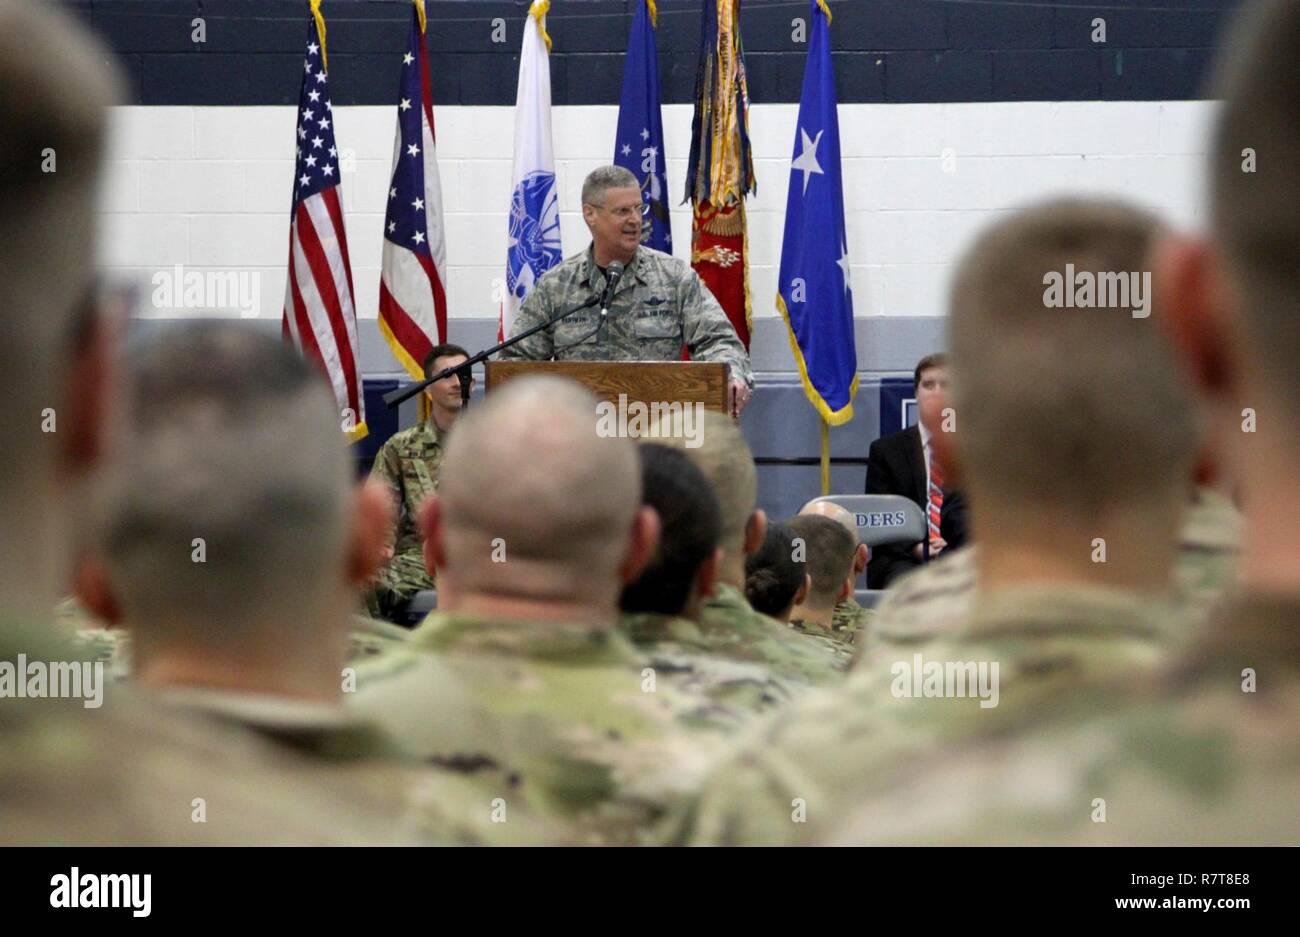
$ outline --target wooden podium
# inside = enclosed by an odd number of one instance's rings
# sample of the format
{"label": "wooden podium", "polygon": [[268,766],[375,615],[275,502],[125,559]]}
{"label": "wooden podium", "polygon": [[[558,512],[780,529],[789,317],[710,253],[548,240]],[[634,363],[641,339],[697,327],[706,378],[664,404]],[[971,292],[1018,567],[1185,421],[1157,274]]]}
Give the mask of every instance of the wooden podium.
{"label": "wooden podium", "polygon": [[485,392],[489,394],[508,380],[530,374],[555,375],[571,379],[587,387],[598,399],[618,403],[622,394],[626,402],[640,402],[646,404],[671,402],[702,403],[706,409],[727,413],[728,366],[721,362],[674,361],[576,361],[548,362],[515,360],[489,361],[485,365],[486,385]]}

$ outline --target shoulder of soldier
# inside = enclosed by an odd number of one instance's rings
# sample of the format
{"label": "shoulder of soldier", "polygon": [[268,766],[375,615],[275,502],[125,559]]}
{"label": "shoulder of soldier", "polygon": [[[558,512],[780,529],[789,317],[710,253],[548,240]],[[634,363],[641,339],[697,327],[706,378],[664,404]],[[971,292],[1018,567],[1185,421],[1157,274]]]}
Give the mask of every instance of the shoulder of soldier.
{"label": "shoulder of soldier", "polygon": [[352,629],[349,634],[348,661],[353,661],[382,655],[396,649],[404,648],[410,645],[412,632],[393,623],[366,615],[357,614],[352,617]]}
{"label": "shoulder of soldier", "polygon": [[391,844],[408,842],[390,808],[338,777],[321,775],[318,766],[246,729],[196,714],[178,712],[120,688],[92,720],[71,706],[42,704],[19,714],[13,708],[0,726],[0,740],[7,754],[0,777],[36,794],[21,803],[0,803],[0,842],[96,845],[218,845]]}
{"label": "shoulder of soldier", "polygon": [[983,736],[955,752],[899,764],[891,782],[844,813],[836,829],[823,828],[817,841],[828,844],[1051,845],[1293,845],[1300,836],[1300,815],[1293,809],[1300,786],[1300,743],[1291,727],[1300,711],[1300,682],[1292,678],[1268,700],[1242,691],[1240,680],[1197,680],[1180,688],[1165,683],[1155,693],[1127,694],[1121,685],[1108,698],[1052,716],[1025,732]]}
{"label": "shoulder of soldier", "polygon": [[913,644],[959,628],[969,611],[976,587],[975,546],[969,545],[946,553],[933,562],[906,573],[882,595],[872,617],[867,644],[871,647],[886,644]]}
{"label": "shoulder of soldier", "polygon": [[687,278],[694,272],[692,267],[683,259],[672,255],[643,245],[638,250],[638,263],[643,265],[644,270],[663,275],[672,280]]}
{"label": "shoulder of soldier", "polygon": [[562,294],[574,288],[580,283],[584,276],[588,254],[588,247],[566,258],[545,272],[537,281],[533,291],[541,290],[543,295],[550,296]]}
{"label": "shoulder of soldier", "polygon": [[666,642],[686,644],[699,644],[703,639],[697,623],[685,617],[651,612],[621,612],[616,624],[617,629],[635,645],[644,649]]}

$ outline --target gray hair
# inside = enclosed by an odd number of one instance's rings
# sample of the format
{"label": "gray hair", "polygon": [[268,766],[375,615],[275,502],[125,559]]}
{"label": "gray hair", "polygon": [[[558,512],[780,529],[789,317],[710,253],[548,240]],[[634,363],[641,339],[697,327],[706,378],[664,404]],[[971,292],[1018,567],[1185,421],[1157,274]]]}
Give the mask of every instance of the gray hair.
{"label": "gray hair", "polygon": [[316,369],[278,339],[231,322],[179,326],[134,349],[126,369],[131,423],[106,479],[95,525],[104,560],[131,624],[206,630],[280,616],[283,628],[307,627],[303,612],[313,591],[342,580],[351,467],[332,394]]}
{"label": "gray hair", "polygon": [[635,175],[624,167],[613,165],[598,167],[587,175],[583,184],[581,197],[582,203],[600,207],[604,206],[607,190],[615,188],[635,188],[639,190],[640,185]]}

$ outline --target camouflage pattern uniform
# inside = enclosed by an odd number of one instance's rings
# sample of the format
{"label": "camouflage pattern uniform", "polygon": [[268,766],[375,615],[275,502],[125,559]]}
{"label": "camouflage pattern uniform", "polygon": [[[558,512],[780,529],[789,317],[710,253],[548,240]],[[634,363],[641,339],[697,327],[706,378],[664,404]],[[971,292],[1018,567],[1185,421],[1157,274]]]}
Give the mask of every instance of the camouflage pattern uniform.
{"label": "camouflage pattern uniform", "polygon": [[[322,777],[315,765],[236,726],[178,712],[121,684],[108,684],[101,708],[87,709],[79,699],[0,699],[0,808],[0,845],[292,845],[391,844],[428,841],[411,835],[411,827],[395,821],[391,808],[342,778]],[[54,640],[49,628],[25,628],[0,620],[0,662],[15,663],[20,652],[31,661],[74,661],[86,658],[76,647]]]}
{"label": "camouflage pattern uniform", "polygon": [[452,845],[541,844],[564,840],[559,826],[542,822],[520,807],[493,821],[495,792],[479,779],[420,763],[418,750],[354,709],[341,706],[252,693],[195,688],[169,688],[152,691],[155,698],[167,706],[200,715],[250,731],[280,749],[293,752],[315,765],[320,777],[337,779],[383,806],[395,828],[412,841]]}
{"label": "camouflage pattern uniform", "polygon": [[918,759],[932,759],[936,771],[948,771],[975,740],[1015,734],[1033,725],[1053,703],[1083,699],[1091,687],[1123,677],[1137,686],[1166,660],[1175,610],[1168,604],[1138,599],[1127,593],[1097,588],[1040,586],[1004,590],[983,600],[971,613],[967,628],[942,636],[922,649],[921,676],[929,664],[968,662],[998,664],[996,706],[959,687],[945,696],[914,696],[910,677],[917,663],[911,652],[896,661],[879,661],[852,673],[842,686],[812,693],[773,715],[761,733],[711,775],[695,803],[671,823],[670,842],[753,844],[804,843],[826,837],[858,807],[889,786]]}
{"label": "camouflage pattern uniform", "polygon": [[424,564],[423,540],[418,527],[419,510],[425,499],[437,489],[445,443],[444,434],[430,418],[413,427],[394,434],[377,453],[369,478],[384,482],[393,494],[399,507],[399,516],[396,528],[387,539],[386,546],[393,550],[393,555],[380,572],[376,582],[366,597],[367,610],[372,617],[390,618],[399,607],[420,591],[434,589],[434,581]]}
{"label": "camouflage pattern uniform", "polygon": [[792,619],[789,624],[791,629],[814,640],[834,656],[840,669],[848,670],[853,658],[853,635],[837,629],[833,626],[827,626],[814,622],[801,619]]}
{"label": "camouflage pattern uniform", "polygon": [[[876,653],[880,647],[889,655],[922,644],[937,635],[961,626],[975,594],[977,575],[977,547],[973,544],[946,552],[936,560],[905,575],[882,596],[868,641],[860,644],[857,656]],[[1228,499],[1210,489],[1198,488],[1187,508],[1180,532],[1180,543],[1173,574],[1176,600],[1188,610],[1185,636],[1192,639],[1211,607],[1235,581],[1241,531],[1241,516]]]}
{"label": "camouflage pattern uniform", "polygon": [[1300,840],[1300,649],[1300,600],[1244,596],[1227,603],[1215,615],[1205,639],[1151,685],[1105,687],[1089,701],[1062,700],[1039,720],[1045,724],[1027,735],[983,741],[942,766],[918,763],[901,773],[886,794],[861,804],[825,842],[956,844],[1171,845],[1296,845]]}
{"label": "camouflage pattern uniform", "polygon": [[702,694],[738,712],[756,714],[786,703],[805,688],[802,683],[792,684],[773,675],[768,667],[752,660],[722,656],[706,640],[698,623],[684,617],[652,613],[622,613],[617,628],[648,659],[650,666],[690,693]]}
{"label": "camouflage pattern uniform", "polygon": [[855,645],[866,638],[875,611],[863,607],[851,596],[835,606],[832,621],[833,629],[837,632],[845,634],[848,642]]}
{"label": "camouflage pattern uniform", "polygon": [[407,721],[398,731],[422,750],[425,761],[458,772],[495,791],[511,810],[522,804],[529,813],[562,822],[581,844],[637,844],[648,828],[700,782],[722,739],[742,724],[742,717],[705,698],[688,696],[652,670],[645,659],[617,631],[576,624],[507,622],[439,612],[414,635],[417,646],[403,660],[388,658],[378,673],[365,662],[359,663],[357,692],[350,703],[356,710],[392,728],[398,718]]}
{"label": "camouflage pattern uniform", "polygon": [[349,646],[347,660],[352,662],[365,658],[373,657],[404,648],[409,644],[411,631],[388,621],[358,614],[351,617],[353,627],[349,635]]}
{"label": "camouflage pattern uniform", "polygon": [[[641,245],[631,259],[611,301],[608,319],[598,335],[599,310],[595,307],[579,311],[502,352],[501,359],[552,360],[679,360],[683,345],[689,347],[693,360],[727,362],[731,376],[754,386],[747,352],[719,304],[687,262]],[[595,265],[592,246],[545,273],[523,303],[512,330],[514,335],[603,293],[606,278]]]}
{"label": "camouflage pattern uniform", "polygon": [[714,594],[702,604],[698,622],[705,646],[711,653],[728,658],[761,663],[780,679],[798,685],[822,685],[838,682],[847,663],[842,656],[825,643],[797,633],[784,624],[753,609],[740,588],[720,582],[715,585]]}

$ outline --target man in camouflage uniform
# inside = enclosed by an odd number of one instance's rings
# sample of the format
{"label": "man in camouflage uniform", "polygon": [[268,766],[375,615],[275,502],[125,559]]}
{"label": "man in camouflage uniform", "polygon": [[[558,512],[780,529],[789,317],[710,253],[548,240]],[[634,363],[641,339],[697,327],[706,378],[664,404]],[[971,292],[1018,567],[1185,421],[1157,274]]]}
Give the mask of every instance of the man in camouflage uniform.
{"label": "man in camouflage uniform", "polygon": [[[1030,730],[1043,713],[1062,701],[1107,698],[1093,689],[1117,679],[1141,687],[1166,660],[1181,623],[1168,593],[1184,481],[1189,475],[1194,445],[1192,407],[1155,324],[1122,308],[1060,310],[1043,305],[1043,270],[1141,270],[1158,227],[1150,215],[1124,204],[1066,200],[1023,209],[983,234],[958,268],[950,312],[960,453],[969,490],[981,509],[972,519],[981,544],[978,590],[967,624],[914,652],[855,669],[845,684],[777,712],[767,729],[716,772],[676,828],[676,838],[690,842],[775,843],[820,841],[923,762],[946,773],[983,739],[1011,737]],[[1082,476],[1064,483],[1080,466],[1080,452],[1095,452]],[[1108,549],[1107,562],[1096,561],[1099,539]],[[859,830],[863,842],[874,842],[871,830]]]}
{"label": "man in camouflage uniform", "polygon": [[637,447],[641,462],[643,503],[654,510],[660,521],[660,535],[655,553],[639,577],[624,588],[620,600],[619,630],[647,656],[656,670],[735,709],[754,714],[789,700],[800,687],[777,678],[760,658],[750,655],[748,646],[740,643],[723,651],[709,645],[696,621],[701,605],[713,591],[718,570],[721,511],[709,481],[682,451],[645,441]]}
{"label": "man in camouflage uniform", "polygon": [[[850,635],[851,642],[856,646],[862,643],[868,632],[869,626],[873,619],[874,610],[862,607],[851,593],[847,598],[836,604],[832,618],[832,626],[837,632]],[[856,539],[859,535],[853,515],[846,509],[835,503],[820,499],[814,499],[803,506],[799,513],[828,517],[844,526]],[[852,579],[856,585],[867,566],[870,553],[866,545],[859,542],[854,555]]]}
{"label": "man in camouflage uniform", "polygon": [[[884,594],[876,611],[875,625],[869,640],[857,650],[857,655],[893,655],[922,646],[933,637],[962,627],[976,596],[978,546],[970,544],[944,553],[939,559],[904,576]],[[1198,635],[1197,622],[1204,619],[1234,583],[1239,552],[1241,516],[1228,498],[1210,488],[1197,487],[1184,513],[1173,574],[1175,598],[1187,612],[1187,625],[1181,636],[1190,641]]]}
{"label": "man in camouflage uniform", "polygon": [[789,623],[796,631],[820,637],[840,655],[851,661],[855,636],[855,631],[837,629],[835,622],[836,609],[853,592],[853,565],[859,544],[855,535],[830,518],[811,515],[798,515],[786,523],[801,548],[796,555],[801,556],[809,584],[801,602],[796,604]]}
{"label": "man in camouflage uniform", "polygon": [[744,595],[745,557],[762,546],[767,526],[766,513],[757,508],[757,474],[750,449],[734,421],[720,413],[704,411],[697,447],[686,447],[686,440],[655,425],[649,435],[683,450],[708,479],[721,509],[722,525],[719,547],[721,551],[713,594],[702,601],[697,621],[705,645],[715,654],[764,663],[775,676],[792,684],[817,685],[838,682],[848,662],[824,643],[794,631],[786,625],[754,610]]}
{"label": "man in camouflage uniform", "polygon": [[[398,507],[397,527],[389,533],[385,546],[391,555],[366,596],[367,610],[372,617],[384,619],[393,617],[418,591],[434,589],[434,577],[425,565],[418,525],[419,508],[425,499],[437,489],[441,462],[447,436],[463,406],[459,378],[453,374],[431,385],[423,392],[429,415],[415,426],[394,434],[377,453],[370,477],[388,487]],[[459,346],[447,343],[435,346],[423,362],[424,374],[428,377],[467,360],[468,354]]]}
{"label": "man in camouflage uniform", "polygon": [[[354,490],[346,450],[335,428],[332,397],[314,367],[275,339],[227,323],[178,327],[136,348],[128,363],[128,400],[134,417],[101,495],[102,583],[82,590],[106,619],[129,623],[134,646],[131,681],[170,709],[246,729],[316,764],[322,775],[354,783],[390,809],[394,823],[414,826],[445,842],[493,842],[500,830],[491,823],[491,793],[465,778],[417,766],[403,740],[343,707],[345,697],[355,689],[355,668],[344,667],[356,618],[349,613],[350,597],[377,565],[388,517],[385,491],[371,483]],[[432,817],[410,803],[415,788],[442,790]],[[373,626],[364,637],[402,646]],[[198,533],[202,555],[189,548]]]}
{"label": "man in camouflage uniform", "polygon": [[[11,675],[20,656],[49,665],[81,664],[85,656],[62,639],[50,612],[70,579],[74,542],[83,525],[73,493],[93,483],[113,427],[104,403],[114,398],[111,328],[104,322],[92,284],[96,237],[86,227],[86,205],[94,205],[105,130],[105,108],[120,99],[121,84],[108,51],[95,44],[57,5],[0,0],[0,205],[0,287],[6,300],[0,308],[0,393],[13,415],[0,423],[0,665]],[[176,712],[117,684],[101,685],[100,706],[87,706],[93,699],[14,698],[11,685],[0,701],[0,843],[34,845],[302,844],[383,843],[398,841],[384,811],[341,780],[320,778],[315,767],[242,728]],[[42,152],[58,153],[58,173],[42,172]],[[191,531],[178,548],[189,556]]]}
{"label": "man in camouflage uniform", "polygon": [[477,779],[498,793],[503,810],[525,808],[565,824],[578,843],[640,843],[646,829],[696,784],[723,739],[742,719],[706,695],[688,695],[655,669],[615,628],[619,590],[638,573],[653,549],[657,524],[653,510],[640,505],[638,461],[631,440],[598,436],[596,398],[563,378],[534,377],[512,382],[467,415],[448,445],[439,492],[424,505],[425,548],[439,571],[440,607],[412,636],[419,649],[402,662],[390,657],[374,669],[359,663],[356,708],[388,720],[405,719],[408,737],[428,761]]}
{"label": "man in camouflage uniform", "polygon": [[[1246,10],[1225,56],[1216,97],[1226,102],[1210,150],[1212,242],[1169,238],[1155,269],[1164,284],[1171,332],[1213,415],[1210,438],[1221,440],[1241,488],[1244,523],[1238,587],[1214,612],[1205,633],[1158,680],[1142,687],[1102,686],[1100,703],[1068,705],[1061,699],[1032,734],[987,742],[967,751],[939,777],[923,768],[898,777],[898,788],[841,819],[844,838],[871,842],[1264,845],[1300,844],[1300,615],[1300,435],[1300,362],[1295,310],[1300,302],[1300,173],[1293,158],[1243,172],[1243,148],[1282,155],[1300,148],[1300,71],[1300,5],[1272,0]],[[1222,524],[1213,522],[1184,528],[1194,539],[1211,543],[1222,537]]]}
{"label": "man in camouflage uniform", "polygon": [[586,251],[569,258],[540,278],[525,300],[511,330],[513,336],[604,293],[607,268],[616,261],[626,268],[611,300],[607,322],[601,320],[598,304],[566,317],[502,352],[501,359],[553,360],[679,360],[684,345],[696,361],[723,361],[730,366],[729,401],[731,412],[737,416],[748,400],[754,383],[747,352],[719,304],[688,263],[640,244],[642,198],[636,177],[623,167],[607,166],[593,171],[583,183],[583,216],[594,238]]}

